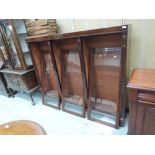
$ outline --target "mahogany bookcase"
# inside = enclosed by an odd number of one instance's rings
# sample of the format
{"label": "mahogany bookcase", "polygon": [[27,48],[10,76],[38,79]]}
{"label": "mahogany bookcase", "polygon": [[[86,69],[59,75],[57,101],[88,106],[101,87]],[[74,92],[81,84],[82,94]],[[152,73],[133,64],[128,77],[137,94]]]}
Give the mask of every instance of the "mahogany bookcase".
{"label": "mahogany bookcase", "polygon": [[[113,27],[68,33],[67,33],[34,37],[30,37],[27,41],[29,46],[33,62],[35,69],[38,75],[38,77],[44,98],[51,85],[52,89],[56,90],[58,95],[53,94],[53,96],[59,96],[58,103],[60,109],[60,101],[62,104],[62,109],[67,112],[83,117],[85,117],[85,113],[88,112],[88,119],[114,127],[118,128],[119,126],[123,126],[125,118],[126,92],[126,67],[127,47],[127,43],[128,25],[127,25]],[[48,72],[49,79],[45,76],[48,76],[41,70],[47,70],[49,65],[53,66]],[[48,54],[48,60],[43,61]],[[45,103],[44,99],[42,103]]]}

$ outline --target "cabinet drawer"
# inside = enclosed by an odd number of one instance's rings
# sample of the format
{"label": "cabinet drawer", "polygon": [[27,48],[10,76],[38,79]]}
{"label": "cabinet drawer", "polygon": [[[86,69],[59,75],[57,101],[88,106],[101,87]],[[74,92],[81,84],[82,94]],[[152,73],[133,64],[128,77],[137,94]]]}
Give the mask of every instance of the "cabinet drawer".
{"label": "cabinet drawer", "polygon": [[27,90],[27,88],[25,84],[21,75],[7,74],[6,72],[4,75],[8,84],[8,88],[13,88],[11,89],[19,91],[23,91]]}
{"label": "cabinet drawer", "polygon": [[155,103],[155,93],[147,92],[141,92],[139,93],[138,94],[138,100],[149,102]]}

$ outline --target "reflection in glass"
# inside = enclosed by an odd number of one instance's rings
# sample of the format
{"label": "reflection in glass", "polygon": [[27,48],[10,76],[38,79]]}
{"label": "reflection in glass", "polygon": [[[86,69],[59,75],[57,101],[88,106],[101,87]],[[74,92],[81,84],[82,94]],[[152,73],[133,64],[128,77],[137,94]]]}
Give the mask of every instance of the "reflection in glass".
{"label": "reflection in glass", "polygon": [[32,65],[32,63],[30,55],[26,41],[26,38],[28,38],[28,36],[24,21],[23,19],[14,19],[13,21],[16,29],[17,35],[17,36],[19,39],[19,40],[22,50],[23,53],[26,61],[26,63],[28,66]]}
{"label": "reflection in glass", "polygon": [[53,107],[58,108],[59,108],[59,96],[56,83],[54,72],[53,66],[49,52],[47,51],[48,52],[44,52],[43,57],[44,58],[42,58],[44,62],[42,63],[46,66],[43,67],[44,71],[43,70],[44,74],[41,76],[43,76],[43,80],[44,98],[45,105],[46,104]]}
{"label": "reflection in glass", "polygon": [[66,50],[64,51],[63,52],[63,76],[62,74],[63,79],[63,83],[62,88],[63,86],[64,104],[64,109],[73,113],[82,115],[83,113],[83,105],[82,84],[81,67],[79,55],[79,51],[73,50]]}
{"label": "reflection in glass", "polygon": [[12,28],[12,27],[13,26],[9,25],[8,20],[4,20],[2,21],[1,22],[1,26],[6,35],[7,41],[8,44],[10,49],[12,52],[11,52],[14,63],[16,67],[21,67],[21,66],[17,53],[13,39],[11,34]]}
{"label": "reflection in glass", "polygon": [[92,74],[91,72],[92,77],[91,81],[92,81],[91,102],[91,112],[90,117],[96,119],[100,121],[107,122],[115,125],[116,121],[117,114],[117,110],[119,99],[120,76],[121,68],[120,69],[121,63],[121,48],[95,48],[97,49],[93,50],[91,55],[92,57],[92,61],[91,63],[92,69],[91,68]]}
{"label": "reflection in glass", "polygon": [[50,90],[46,92],[44,98],[45,104],[58,108],[58,105],[59,99],[57,91],[50,91]]}
{"label": "reflection in glass", "polygon": [[[13,60],[13,65],[14,63],[15,68],[20,68],[24,66],[21,66],[21,63],[19,59],[19,54],[18,56],[17,51],[18,45],[21,47],[22,53],[25,59],[27,66],[32,66],[32,62],[28,48],[26,41],[27,36],[28,38],[27,32],[24,21],[23,19],[15,19],[11,20],[2,20],[1,19],[0,24],[2,28],[5,33],[5,34],[7,41],[8,44],[11,51],[11,56]],[[18,38],[19,42],[19,45],[17,40],[17,39],[15,38]]]}
{"label": "reflection in glass", "polygon": [[1,35],[0,33],[0,51],[3,58],[5,62],[6,67],[9,67],[10,64],[9,61],[6,49]]}

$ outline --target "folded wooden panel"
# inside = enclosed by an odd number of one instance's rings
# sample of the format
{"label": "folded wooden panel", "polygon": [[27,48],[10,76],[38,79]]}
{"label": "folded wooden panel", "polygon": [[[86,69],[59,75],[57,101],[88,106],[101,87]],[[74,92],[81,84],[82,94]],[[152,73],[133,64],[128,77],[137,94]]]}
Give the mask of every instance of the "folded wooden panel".
{"label": "folded wooden panel", "polygon": [[27,26],[28,35],[31,36],[42,35],[49,34],[47,35],[52,34],[56,34],[58,30],[58,27],[55,19],[40,19],[36,20],[25,20],[26,28]]}

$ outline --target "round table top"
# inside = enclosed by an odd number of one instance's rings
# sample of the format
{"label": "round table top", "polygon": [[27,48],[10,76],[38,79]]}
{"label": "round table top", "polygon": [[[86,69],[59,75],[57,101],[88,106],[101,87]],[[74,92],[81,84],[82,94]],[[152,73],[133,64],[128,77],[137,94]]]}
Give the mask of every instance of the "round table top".
{"label": "round table top", "polygon": [[17,120],[19,121],[14,121],[10,122],[0,125],[0,135],[45,135],[46,133],[43,127],[41,126],[37,123],[32,121],[26,120]]}

